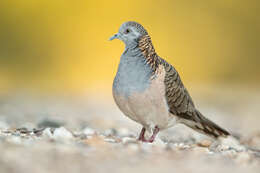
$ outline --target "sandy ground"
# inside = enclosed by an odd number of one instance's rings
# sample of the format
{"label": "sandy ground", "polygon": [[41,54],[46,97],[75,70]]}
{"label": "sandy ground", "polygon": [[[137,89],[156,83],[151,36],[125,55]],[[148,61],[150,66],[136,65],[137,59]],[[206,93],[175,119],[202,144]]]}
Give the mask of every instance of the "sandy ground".
{"label": "sandy ground", "polygon": [[80,96],[45,96],[22,94],[7,95],[0,97],[0,173],[7,173],[28,172],[26,173],[87,172],[191,172],[260,172],[260,139],[259,114],[260,92],[247,92],[228,87],[224,94],[222,90],[197,91],[192,94],[196,104],[205,115],[230,131],[239,141],[236,147],[228,143],[213,140],[197,133],[182,125],[178,125],[160,133],[154,144],[141,143],[135,139],[142,127],[123,116],[114,103],[110,95],[105,96],[101,94],[88,94]]}

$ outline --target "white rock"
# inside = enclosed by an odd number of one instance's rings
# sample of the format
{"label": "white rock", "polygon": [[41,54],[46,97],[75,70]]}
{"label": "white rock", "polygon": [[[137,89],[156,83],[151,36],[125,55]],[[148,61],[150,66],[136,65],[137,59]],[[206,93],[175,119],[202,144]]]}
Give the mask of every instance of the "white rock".
{"label": "white rock", "polygon": [[123,144],[130,143],[136,143],[137,142],[135,138],[125,137],[122,138],[122,142]]}
{"label": "white rock", "polygon": [[116,142],[116,140],[112,138],[104,138],[104,140],[105,142],[114,143]]}
{"label": "white rock", "polygon": [[94,130],[91,128],[86,127],[83,131],[83,133],[87,136],[91,136],[95,134],[96,133],[95,130]]}
{"label": "white rock", "polygon": [[220,143],[220,144],[224,150],[227,149],[231,148],[239,152],[245,151],[246,150],[245,146],[241,145],[238,140],[237,141],[234,137],[230,136],[226,137],[228,138],[221,138],[219,139]]}
{"label": "white rock", "polygon": [[237,151],[234,150],[234,149],[231,149],[227,150],[222,150],[221,152],[222,154],[227,156],[234,157],[237,155]]}
{"label": "white rock", "polygon": [[196,146],[196,147],[193,148],[193,151],[197,154],[204,154],[209,152],[208,148]]}
{"label": "white rock", "polygon": [[53,135],[50,130],[50,128],[45,128],[47,129],[44,129],[42,133],[42,137],[51,138],[53,137]]}
{"label": "white rock", "polygon": [[55,129],[53,133],[53,138],[56,140],[68,140],[73,138],[73,137],[72,133],[65,128],[64,127],[60,127],[60,128]]}
{"label": "white rock", "polygon": [[117,133],[118,132],[114,129],[110,129],[112,128],[105,130],[104,135],[108,136],[111,135],[116,135]]}

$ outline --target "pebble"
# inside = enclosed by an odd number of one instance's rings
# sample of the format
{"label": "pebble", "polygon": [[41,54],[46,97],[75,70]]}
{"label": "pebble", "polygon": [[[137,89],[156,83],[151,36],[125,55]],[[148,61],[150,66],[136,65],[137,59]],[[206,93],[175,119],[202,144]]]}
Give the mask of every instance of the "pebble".
{"label": "pebble", "polygon": [[107,142],[112,143],[116,143],[117,141],[115,139],[111,138],[104,138],[104,141]]}
{"label": "pebble", "polygon": [[238,140],[231,136],[226,137],[228,138],[221,138],[219,139],[220,143],[220,147],[221,146],[223,147],[220,149],[225,150],[231,148],[239,152],[245,151],[246,150],[245,146],[241,145]]}
{"label": "pebble", "polygon": [[221,151],[222,154],[230,157],[234,157],[238,154],[237,153],[236,151],[232,149],[227,149],[229,150],[225,150]]}
{"label": "pebble", "polygon": [[60,127],[60,128],[55,129],[53,133],[53,138],[57,140],[69,140],[73,138],[73,137],[72,133],[65,128],[64,127]]}
{"label": "pebble", "polygon": [[183,143],[175,143],[175,146],[180,149],[184,149],[188,147]]}
{"label": "pebble", "polygon": [[204,139],[206,140],[203,140],[196,144],[199,146],[202,147],[210,147],[210,146],[212,143],[212,141],[208,140]]}
{"label": "pebble", "polygon": [[95,130],[91,129],[93,128],[86,127],[85,129],[84,127],[83,134],[85,134],[87,136],[91,136],[95,134],[96,134]]}
{"label": "pebble", "polygon": [[[146,143],[138,141],[136,137],[132,137],[128,130],[124,129],[120,129],[118,132],[113,129],[108,129],[103,133],[99,133],[91,128],[87,127],[80,131],[73,133],[64,127],[60,127],[58,128],[50,128],[40,129],[40,133],[37,135],[33,132],[38,129],[34,129],[32,133],[27,133],[28,129],[25,128],[15,129],[0,130],[0,137],[3,137],[1,141],[6,141],[10,143],[22,145],[26,145],[30,146],[35,143],[36,140],[49,139],[53,142],[62,142],[58,144],[63,144],[68,142],[72,144],[77,142],[84,145],[84,150],[87,148],[91,148],[95,151],[102,149],[108,149],[109,152],[111,148],[118,149],[122,149],[132,154],[138,153],[141,151],[145,153],[154,153],[167,152],[167,150],[177,151],[181,153],[185,151],[192,153],[196,156],[200,156],[219,153],[217,154],[233,159],[237,163],[241,164],[245,163],[249,163],[255,156],[247,151],[238,150],[237,146],[243,146],[233,139],[230,139],[222,141],[218,141],[202,140],[199,142],[193,141],[193,143],[189,143],[189,141],[181,142],[179,143],[167,142],[162,141],[158,136],[153,143]],[[85,135],[85,138],[78,138],[81,134]],[[70,145],[67,145],[66,149],[70,150]],[[49,140],[45,140],[44,142],[49,142]],[[91,150],[85,150],[89,152]]]}
{"label": "pebble", "polygon": [[57,141],[65,142],[69,142],[70,140],[74,138],[72,133],[65,128],[63,127],[59,127],[61,128],[57,128],[53,130],[53,133],[51,128],[46,128],[42,133],[42,137],[48,138],[49,139],[53,139]]}
{"label": "pebble", "polygon": [[109,136],[117,136],[117,132],[118,133],[116,129],[112,128],[108,129],[104,131],[104,135]]}
{"label": "pebble", "polygon": [[209,152],[208,148],[202,147],[201,147],[197,146],[199,147],[194,147],[193,150],[195,153],[196,154],[205,154],[205,153],[209,154]]}
{"label": "pebble", "polygon": [[42,133],[42,137],[48,138],[52,138],[53,136],[52,132],[51,132],[50,128],[45,128],[47,129],[44,129]]}
{"label": "pebble", "polygon": [[85,141],[86,144],[93,147],[99,147],[101,148],[109,145],[106,145],[109,143],[105,142],[104,138],[100,136],[96,135],[94,135],[90,138],[87,138]]}

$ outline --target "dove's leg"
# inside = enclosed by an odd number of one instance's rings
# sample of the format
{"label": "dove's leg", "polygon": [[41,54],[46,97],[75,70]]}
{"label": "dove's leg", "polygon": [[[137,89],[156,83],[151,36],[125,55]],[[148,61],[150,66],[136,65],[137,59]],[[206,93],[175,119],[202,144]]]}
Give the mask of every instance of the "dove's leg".
{"label": "dove's leg", "polygon": [[153,128],[153,133],[151,137],[147,140],[147,138],[146,140],[144,136],[146,129],[143,127],[142,129],[138,139],[139,140],[143,142],[147,142],[152,143],[154,140],[156,136],[160,130],[158,127],[159,126],[155,126],[154,130]]}
{"label": "dove's leg", "polygon": [[156,127],[155,125],[155,128],[154,128],[152,136],[147,140],[145,141],[148,142],[152,143],[154,140],[156,136],[160,130],[157,125]]}
{"label": "dove's leg", "polygon": [[140,133],[138,140],[142,141],[146,141],[145,140],[144,136],[146,129],[143,127]]}

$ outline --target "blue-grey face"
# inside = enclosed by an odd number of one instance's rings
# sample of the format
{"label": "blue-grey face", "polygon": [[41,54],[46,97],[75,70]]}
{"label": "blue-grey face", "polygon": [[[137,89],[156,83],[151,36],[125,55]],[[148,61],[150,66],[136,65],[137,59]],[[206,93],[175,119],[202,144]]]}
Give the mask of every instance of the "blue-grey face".
{"label": "blue-grey face", "polygon": [[121,25],[121,26],[118,33],[111,37],[110,40],[117,39],[122,40],[125,44],[127,46],[135,44],[137,44],[140,37],[141,38],[143,35],[147,34],[146,30],[139,24],[135,22],[126,22]]}

